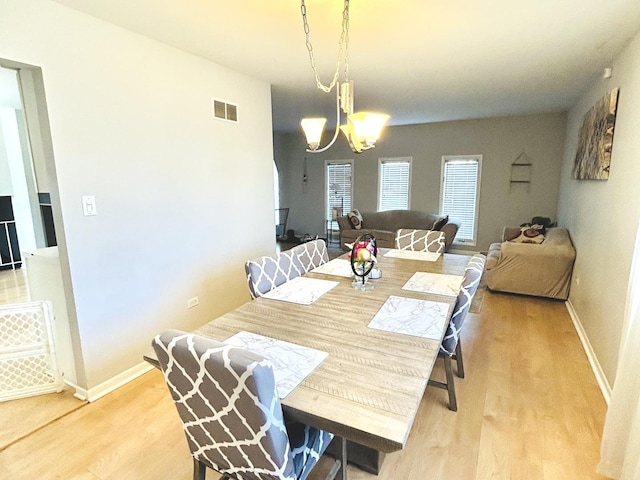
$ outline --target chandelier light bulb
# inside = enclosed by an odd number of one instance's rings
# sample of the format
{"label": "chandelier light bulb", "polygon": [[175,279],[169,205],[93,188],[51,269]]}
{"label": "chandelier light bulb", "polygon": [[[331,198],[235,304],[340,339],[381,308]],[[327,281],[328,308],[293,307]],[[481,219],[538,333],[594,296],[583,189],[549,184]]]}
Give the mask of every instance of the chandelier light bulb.
{"label": "chandelier light bulb", "polygon": [[[307,19],[307,12],[305,0],[301,0],[301,10],[309,58],[315,78],[317,88],[326,93],[330,93],[335,86],[336,90],[336,127],[332,140],[325,146],[320,148],[322,133],[326,122],[325,118],[305,118],[300,122],[305,134],[308,146],[307,152],[314,153],[324,152],[333,145],[341,130],[345,135],[351,148],[355,153],[359,153],[373,147],[390,115],[368,112],[361,112],[353,114],[354,96],[353,81],[349,80],[348,50],[349,40],[349,0],[344,0],[344,7],[342,17],[342,33],[340,38],[338,59],[333,79],[329,85],[325,85],[320,82],[310,38],[310,31]],[[340,67],[344,63],[344,82],[339,81]],[[341,110],[347,118],[346,125],[341,125]]]}
{"label": "chandelier light bulb", "polygon": [[375,113],[371,112],[358,112],[349,116],[349,120],[353,127],[353,134],[358,140],[361,143],[368,146],[373,146],[378,139],[385,124],[390,117],[386,114]]}

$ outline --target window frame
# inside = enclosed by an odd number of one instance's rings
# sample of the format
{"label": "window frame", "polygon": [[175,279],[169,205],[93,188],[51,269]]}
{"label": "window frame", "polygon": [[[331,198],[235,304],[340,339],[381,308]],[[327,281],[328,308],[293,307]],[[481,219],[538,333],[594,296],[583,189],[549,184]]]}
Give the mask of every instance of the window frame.
{"label": "window frame", "polygon": [[[482,164],[483,155],[479,154],[472,155],[448,155],[442,156],[440,180],[439,207],[439,211],[441,215],[448,214],[444,210],[444,202],[445,170],[447,163],[457,161],[475,161],[477,165],[476,190],[475,195],[475,203],[473,215],[473,223],[472,227],[473,231],[472,238],[458,238],[458,234],[454,240],[453,244],[474,246],[477,245],[478,232],[479,209],[481,190]],[[455,214],[451,218],[456,219]]]}
{"label": "window frame", "polygon": [[409,169],[407,183],[407,203],[406,210],[411,210],[411,197],[412,187],[411,189],[412,178],[413,157],[386,157],[378,159],[378,177],[377,200],[377,212],[398,209],[403,209],[401,208],[390,208],[382,211],[383,181],[382,183],[383,164],[400,163],[408,163]]}

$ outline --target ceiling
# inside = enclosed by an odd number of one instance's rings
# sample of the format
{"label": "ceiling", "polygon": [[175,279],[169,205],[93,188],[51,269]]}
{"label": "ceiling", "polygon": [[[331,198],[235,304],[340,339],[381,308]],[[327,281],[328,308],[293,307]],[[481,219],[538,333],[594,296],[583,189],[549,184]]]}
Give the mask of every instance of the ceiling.
{"label": "ceiling", "polygon": [[[355,110],[381,110],[392,115],[389,124],[395,125],[564,110],[570,107],[584,90],[596,79],[640,28],[640,0],[350,0],[350,77],[355,83]],[[323,94],[317,90],[309,61],[298,0],[54,0],[59,3],[272,84],[273,121],[276,132],[298,130],[300,117],[314,115],[335,116],[334,94]],[[342,0],[307,0],[307,11],[316,61],[323,83],[329,83],[335,70],[343,4]]]}

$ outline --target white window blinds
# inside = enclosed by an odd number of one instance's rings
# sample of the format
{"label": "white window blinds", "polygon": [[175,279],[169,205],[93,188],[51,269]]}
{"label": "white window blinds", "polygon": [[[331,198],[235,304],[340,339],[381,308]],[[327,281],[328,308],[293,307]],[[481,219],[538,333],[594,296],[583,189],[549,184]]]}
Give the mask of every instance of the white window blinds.
{"label": "white window blinds", "polygon": [[334,208],[340,208],[343,215],[351,211],[352,199],[352,162],[344,162],[336,163],[328,162],[326,165],[326,220],[332,220],[333,216]]}
{"label": "white window blinds", "polygon": [[409,209],[410,202],[411,158],[403,158],[401,159],[379,159],[379,181],[378,204],[378,211],[382,211],[400,209],[405,210]]}
{"label": "white window blinds", "polygon": [[452,157],[443,157],[442,170],[441,197],[441,213],[460,221],[461,225],[456,236],[456,241],[475,244],[477,236],[477,216],[480,184],[481,156]]}

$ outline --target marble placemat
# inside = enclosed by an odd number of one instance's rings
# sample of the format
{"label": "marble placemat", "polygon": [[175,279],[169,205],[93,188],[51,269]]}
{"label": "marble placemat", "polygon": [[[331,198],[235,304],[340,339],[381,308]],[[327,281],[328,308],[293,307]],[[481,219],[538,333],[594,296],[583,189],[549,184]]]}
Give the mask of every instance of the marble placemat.
{"label": "marble placemat", "polygon": [[436,340],[441,340],[443,334],[449,308],[447,303],[438,302],[395,296],[390,296],[385,302],[369,324],[369,328],[415,336]]}
{"label": "marble placemat", "polygon": [[303,346],[244,331],[242,331],[225,340],[227,344],[251,351],[264,357],[272,363],[277,391],[280,399],[283,399],[305,379],[310,373],[328,357],[328,353]]}
{"label": "marble placemat", "polygon": [[316,301],[324,294],[339,284],[339,282],[327,280],[304,277],[298,277],[285,283],[265,294],[262,298],[267,298],[277,300],[306,305],[310,305]]}
{"label": "marble placemat", "polygon": [[458,275],[440,274],[428,272],[416,272],[406,283],[402,288],[404,290],[450,296],[458,296],[463,279],[463,276]]}
{"label": "marble placemat", "polygon": [[318,273],[343,277],[353,277],[353,272],[351,268],[351,264],[349,260],[342,259],[336,258],[312,270],[313,273]]}
{"label": "marble placemat", "polygon": [[441,254],[440,253],[428,252],[406,250],[392,249],[387,252],[384,256],[386,257],[408,259],[413,260],[432,261],[437,261]]}

